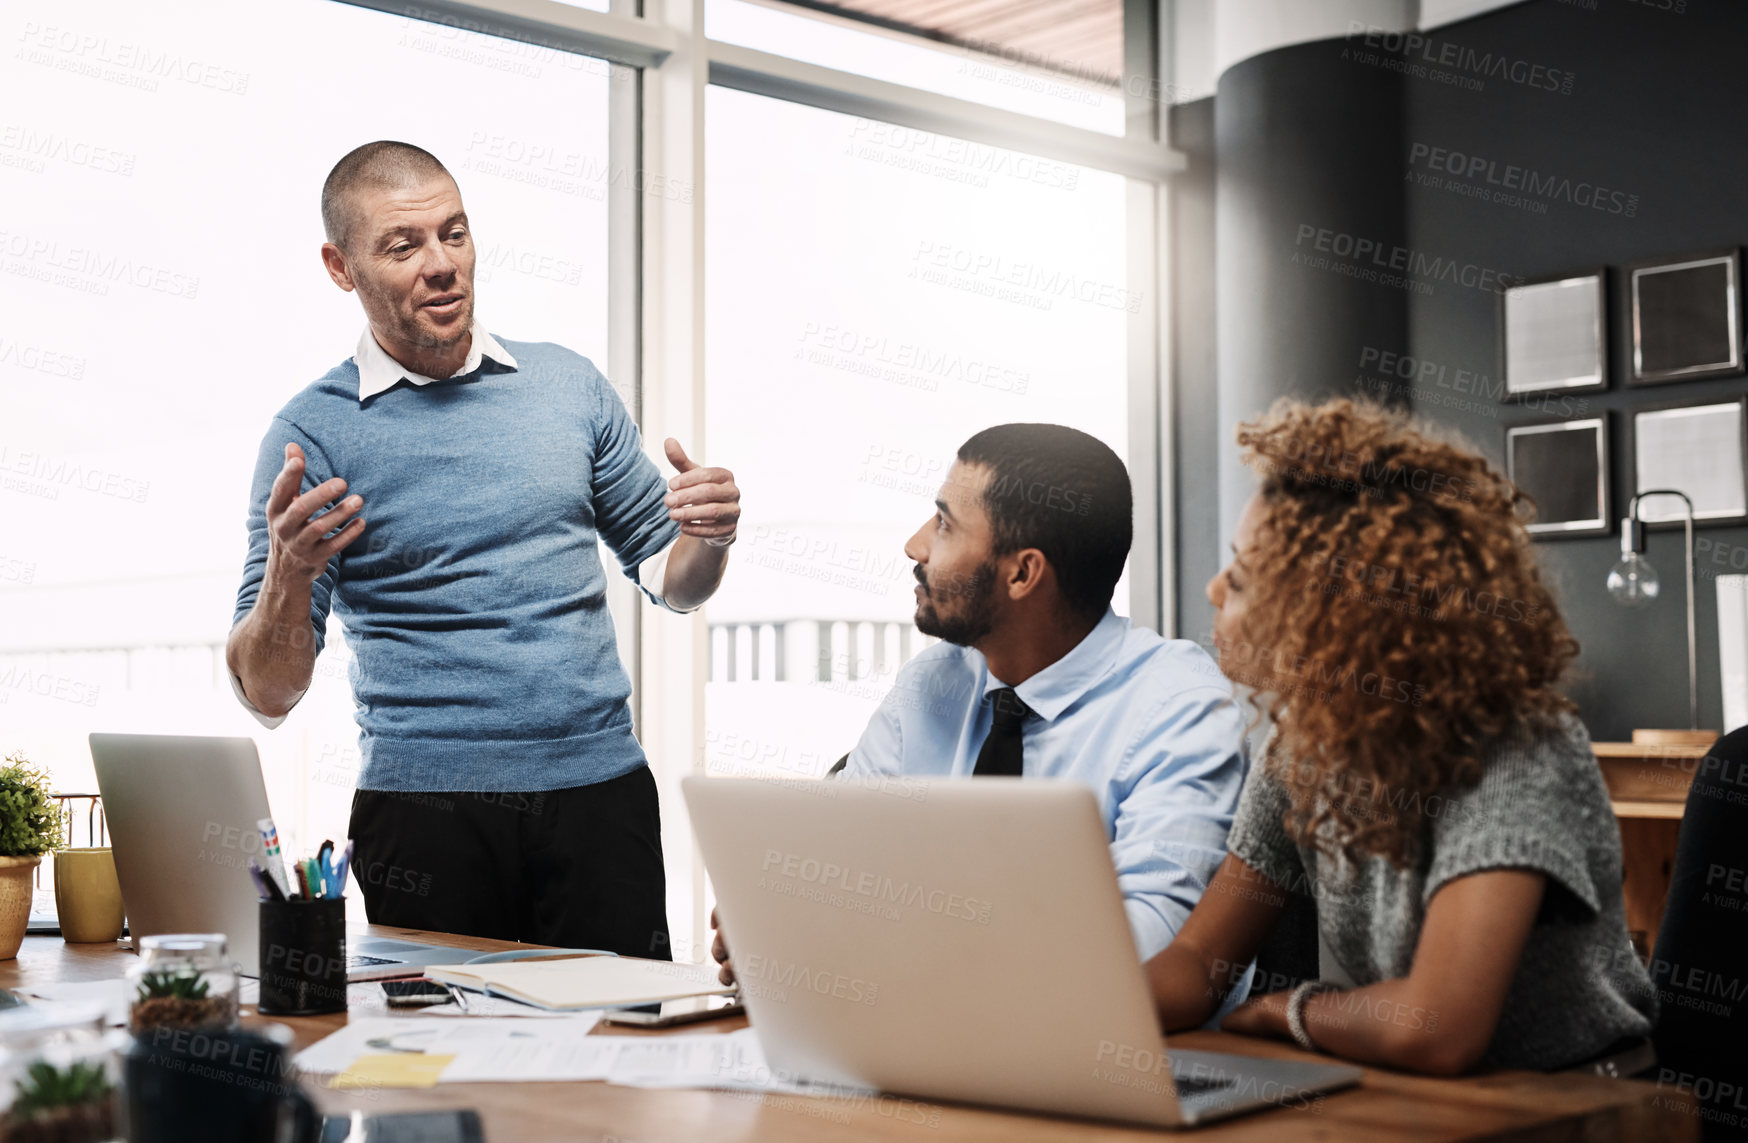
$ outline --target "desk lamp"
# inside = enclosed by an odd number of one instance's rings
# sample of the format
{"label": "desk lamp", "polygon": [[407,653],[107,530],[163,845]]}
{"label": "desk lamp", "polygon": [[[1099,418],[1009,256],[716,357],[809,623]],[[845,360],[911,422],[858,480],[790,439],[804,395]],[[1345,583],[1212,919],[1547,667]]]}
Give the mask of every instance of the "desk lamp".
{"label": "desk lamp", "polygon": [[1690,730],[1698,730],[1697,697],[1694,546],[1693,541],[1694,514],[1691,499],[1680,491],[1664,489],[1638,493],[1631,501],[1628,518],[1622,521],[1621,557],[1608,572],[1607,591],[1622,606],[1639,608],[1649,605],[1660,593],[1660,583],[1656,570],[1644,556],[1647,547],[1644,524],[1639,515],[1641,500],[1653,496],[1678,496],[1685,507],[1686,609],[1690,719]]}

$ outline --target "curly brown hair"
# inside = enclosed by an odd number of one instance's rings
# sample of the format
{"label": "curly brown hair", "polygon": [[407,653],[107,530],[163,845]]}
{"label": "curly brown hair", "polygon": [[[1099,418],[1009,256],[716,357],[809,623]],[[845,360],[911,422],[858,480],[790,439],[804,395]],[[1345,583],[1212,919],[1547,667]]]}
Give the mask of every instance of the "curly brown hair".
{"label": "curly brown hair", "polygon": [[1575,706],[1556,686],[1579,650],[1539,573],[1524,524],[1533,514],[1533,502],[1475,451],[1375,402],[1338,399],[1314,406],[1283,398],[1262,419],[1239,426],[1244,461],[1262,476],[1255,540],[1238,557],[1251,585],[1243,626],[1247,641],[1260,648],[1258,683],[1276,732],[1266,767],[1290,792],[1289,837],[1350,858],[1380,854],[1399,867],[1412,861],[1441,789],[1469,787],[1481,778],[1480,745],[1516,729],[1548,726]]}

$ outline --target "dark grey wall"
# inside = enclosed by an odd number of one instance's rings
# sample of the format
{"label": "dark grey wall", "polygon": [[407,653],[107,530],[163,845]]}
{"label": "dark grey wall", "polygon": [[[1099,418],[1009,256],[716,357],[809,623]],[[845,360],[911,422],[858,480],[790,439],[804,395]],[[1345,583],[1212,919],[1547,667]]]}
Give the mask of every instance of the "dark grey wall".
{"label": "dark grey wall", "polygon": [[[1174,111],[1174,140],[1192,159],[1175,212],[1179,633],[1204,634],[1209,612],[1201,597],[1252,483],[1237,462],[1233,428],[1284,393],[1313,397],[1353,389],[1411,403],[1419,414],[1457,429],[1501,464],[1505,425],[1612,410],[1613,491],[1617,518],[1631,493],[1625,410],[1652,402],[1731,398],[1748,392],[1746,377],[1625,390],[1628,319],[1618,268],[1626,262],[1748,244],[1748,0],[1637,0],[1534,0],[1432,31],[1406,51],[1361,37],[1285,47],[1229,68],[1213,101]],[[1682,552],[1679,532],[1654,532],[1649,555],[1666,584],[1662,599],[1641,612],[1616,607],[1601,586],[1619,551],[1616,536],[1541,542],[1537,550],[1583,653],[1571,688],[1596,739],[1627,738],[1633,728],[1687,724]],[[1600,266],[1610,267],[1611,388],[1530,408],[1497,402],[1499,282]],[[1713,576],[1748,570],[1748,527],[1704,527],[1698,613],[1701,725],[1721,727]],[[1215,161],[1210,175],[1206,135],[1211,117]],[[1207,239],[1210,184],[1215,225]]]}
{"label": "dark grey wall", "polygon": [[[1405,80],[1406,146],[1394,178],[1406,194],[1408,244],[1418,252],[1519,276],[1533,276],[1748,243],[1748,4],[1740,0],[1688,0],[1680,13],[1628,0],[1599,0],[1593,9],[1559,0],[1538,0],[1438,30],[1434,52],[1467,48],[1571,75],[1570,94],[1489,76],[1479,91],[1426,76]],[[1649,555],[1664,581],[1663,597],[1642,612],[1617,607],[1602,585],[1619,550],[1618,528],[1612,537],[1543,542],[1538,547],[1583,654],[1573,692],[1595,739],[1625,739],[1633,728],[1687,725],[1686,645],[1680,532],[1653,533]],[[1457,388],[1458,369],[1497,379],[1497,298],[1491,290],[1438,282],[1430,294],[1410,296],[1407,353],[1443,375],[1415,386],[1415,411],[1458,428],[1500,462],[1505,426],[1537,415]],[[1748,379],[1739,377],[1630,390],[1622,387],[1627,357],[1626,297],[1617,272],[1610,274],[1613,334],[1610,389],[1540,413],[1540,418],[1613,410],[1613,493],[1619,517],[1632,490],[1623,411],[1649,402],[1730,398],[1748,391]],[[1701,724],[1721,728],[1714,583],[1702,578],[1698,598]],[[1714,573],[1746,570],[1748,529],[1728,526],[1698,533],[1726,563],[1700,565]],[[1508,165],[1535,171],[1547,191],[1498,201],[1461,192],[1505,176]],[[1448,172],[1427,169],[1433,147],[1477,157],[1484,165],[1458,189]]]}
{"label": "dark grey wall", "polygon": [[1217,487],[1219,426],[1216,375],[1215,302],[1215,177],[1212,97],[1170,109],[1170,137],[1175,148],[1186,155],[1189,168],[1172,182],[1169,217],[1172,285],[1175,314],[1172,348],[1174,486],[1177,490],[1174,534],[1177,578],[1176,631],[1179,637],[1201,639],[1211,631],[1212,612],[1202,588],[1222,565]]}

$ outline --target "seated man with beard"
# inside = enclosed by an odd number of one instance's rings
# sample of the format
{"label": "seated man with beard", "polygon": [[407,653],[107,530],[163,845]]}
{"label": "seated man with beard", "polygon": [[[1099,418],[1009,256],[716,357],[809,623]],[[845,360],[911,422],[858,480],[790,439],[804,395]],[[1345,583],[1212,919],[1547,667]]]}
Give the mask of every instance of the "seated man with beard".
{"label": "seated man with beard", "polygon": [[[1132,540],[1132,494],[1126,469],[1109,447],[1083,432],[1051,424],[1007,424],[980,431],[961,447],[935,502],[936,511],[904,547],[916,565],[917,629],[942,639],[907,662],[843,767],[844,779],[887,776],[968,778],[995,775],[1065,779],[1086,783],[1098,797],[1136,946],[1143,960],[1166,947],[1195,906],[1222,859],[1247,767],[1243,720],[1229,684],[1207,654],[1192,641],[1168,640],[1112,611],[1111,601]],[[713,947],[725,984],[734,978],[721,931]],[[1232,996],[1244,995],[1245,970],[1238,966]]]}

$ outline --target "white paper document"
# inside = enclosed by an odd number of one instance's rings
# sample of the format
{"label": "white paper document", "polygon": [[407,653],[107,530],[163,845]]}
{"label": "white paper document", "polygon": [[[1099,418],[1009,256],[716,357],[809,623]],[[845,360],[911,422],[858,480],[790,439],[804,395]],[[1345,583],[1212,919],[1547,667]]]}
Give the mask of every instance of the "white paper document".
{"label": "white paper document", "polygon": [[675,1088],[710,1088],[821,1096],[869,1095],[871,1088],[817,1083],[769,1067],[753,1029],[747,1028],[729,1034],[623,1038],[626,1042],[616,1055],[606,1077],[609,1082],[631,1086]]}
{"label": "white paper document", "polygon": [[472,1021],[447,1021],[424,1050],[436,1054],[452,1054],[456,1057],[441,1075],[440,1083],[474,1082],[582,1081],[606,1079],[616,1048],[612,1037],[589,1035],[593,1020],[582,1022],[517,1022],[500,1033],[484,1036],[470,1033]]}
{"label": "white paper document", "polygon": [[675,1034],[655,1036],[592,1035],[598,1013],[569,1019],[530,1021],[513,1018],[366,1017],[352,1020],[347,1026],[299,1053],[295,1062],[304,1072],[320,1075],[338,1074],[350,1068],[361,1056],[401,1051],[453,1056],[438,1082],[566,1082],[600,1080],[629,1086],[671,1088],[710,1088],[815,1096],[867,1095],[870,1089],[808,1082],[800,1077],[773,1071],[766,1063],[759,1043],[751,1028],[725,1034]]}
{"label": "white paper document", "polygon": [[[408,1017],[368,1017],[352,1020],[340,1029],[298,1053],[294,1060],[298,1068],[307,1073],[327,1074],[344,1072],[362,1055],[388,1050],[386,1045],[394,1036],[430,1026],[432,1022]],[[372,1040],[382,1042],[382,1046],[370,1047]]]}
{"label": "white paper document", "polygon": [[125,1026],[128,1021],[130,992],[125,978],[83,982],[54,982],[42,984],[26,984],[15,987],[13,991],[30,1001],[85,1006],[102,1009],[106,1026]]}
{"label": "white paper document", "polygon": [[606,1051],[580,1048],[600,1016],[592,1012],[558,1020],[531,1021],[518,1018],[464,1017],[437,1020],[427,1016],[373,1017],[352,1020],[345,1027],[299,1053],[295,1063],[307,1073],[326,1074],[345,1072],[360,1056],[390,1052],[418,1052],[456,1057],[443,1074],[442,1082],[470,1082],[496,1080],[571,1080],[604,1078],[604,1073],[592,1057]]}

